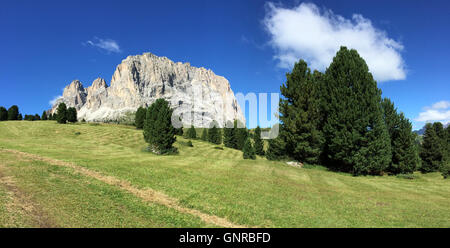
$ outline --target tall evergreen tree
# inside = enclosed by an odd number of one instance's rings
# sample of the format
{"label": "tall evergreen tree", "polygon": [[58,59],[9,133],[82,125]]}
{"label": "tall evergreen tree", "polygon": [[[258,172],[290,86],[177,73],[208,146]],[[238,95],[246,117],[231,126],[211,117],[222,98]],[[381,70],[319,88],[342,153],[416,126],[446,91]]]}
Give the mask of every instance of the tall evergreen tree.
{"label": "tall evergreen tree", "polygon": [[8,112],[5,107],[0,106],[0,121],[4,121],[8,120]]}
{"label": "tall evergreen tree", "polygon": [[57,122],[61,124],[65,124],[67,121],[67,108],[65,104],[66,103],[60,103],[57,108],[56,117]]}
{"label": "tall evergreen tree", "polygon": [[207,130],[209,129],[205,128],[204,128],[202,132],[201,139],[201,140],[206,141],[208,141],[208,132]]}
{"label": "tall evergreen tree", "polygon": [[18,118],[18,120],[23,120],[23,117],[21,113],[19,113]]}
{"label": "tall evergreen tree", "polygon": [[248,136],[248,131],[246,127],[240,122],[236,120],[234,121],[233,134],[233,142],[232,140],[233,148],[235,149],[242,150],[246,140]]}
{"label": "tall evergreen tree", "polygon": [[233,148],[237,147],[236,146],[234,142],[234,133],[235,129],[234,127],[234,123],[230,121],[227,121],[223,131],[224,136],[223,139],[225,147]]}
{"label": "tall evergreen tree", "polygon": [[143,129],[145,117],[146,117],[146,109],[142,107],[139,107],[136,112],[135,115],[135,125],[137,129]]}
{"label": "tall evergreen tree", "polygon": [[208,131],[208,141],[215,144],[221,144],[222,142],[222,136],[221,131],[218,127],[217,121],[216,123],[214,120],[211,124],[211,128]]}
{"label": "tall evergreen tree", "polygon": [[73,123],[77,122],[77,112],[75,107],[69,107],[67,110],[67,121]]}
{"label": "tall evergreen tree", "polygon": [[323,108],[326,119],[323,130],[326,141],[325,151],[329,161],[325,164],[331,165],[340,170],[351,172],[355,175],[366,174],[378,174],[385,170],[391,161],[391,149],[389,135],[383,119],[383,114],[381,104],[381,93],[365,62],[359,55],[356,50],[349,50],[345,47],[340,48],[326,72],[324,77]]}
{"label": "tall evergreen tree", "polygon": [[43,111],[42,116],[41,114],[41,119],[44,120],[48,120],[47,114],[46,111]]}
{"label": "tall evergreen tree", "polygon": [[197,134],[194,126],[192,124],[191,127],[188,129],[187,134],[187,138],[192,139],[197,139]]}
{"label": "tall evergreen tree", "polygon": [[412,130],[412,126],[409,120],[405,117],[403,113],[398,113],[393,103],[388,98],[384,98],[382,103],[384,118],[390,138],[391,143],[392,155],[391,161],[387,171],[394,174],[405,173],[411,173],[419,166],[419,160],[417,148],[415,141],[415,136]]}
{"label": "tall evergreen tree", "polygon": [[300,161],[311,163],[318,163],[321,154],[323,141],[323,136],[320,130],[318,130],[318,125],[320,121],[320,103],[319,84],[322,77],[320,73],[316,71],[313,76],[305,61],[301,60],[293,66],[294,67],[291,73],[286,73],[287,81],[280,88],[282,94],[285,98],[280,100],[280,108],[281,134],[286,144],[286,154]]}
{"label": "tall evergreen tree", "polygon": [[176,131],[172,124],[171,120],[173,112],[169,105],[169,102],[163,99],[157,99],[147,110],[146,117],[144,123],[144,128],[143,133],[145,141],[149,144],[150,149],[154,152],[158,154],[172,153],[177,149],[173,147],[173,143],[177,140],[175,136]]}
{"label": "tall evergreen tree", "polygon": [[8,110],[8,120],[18,120],[19,110],[18,106],[16,105],[11,106]]}
{"label": "tall evergreen tree", "polygon": [[421,171],[425,173],[430,172],[434,172],[439,170],[443,163],[444,157],[441,140],[435,131],[440,128],[435,124],[427,123],[425,126],[425,131],[424,135],[421,149],[420,154],[422,161]]}
{"label": "tall evergreen tree", "polygon": [[243,158],[246,159],[256,159],[256,153],[251,141],[250,137],[248,137],[245,142],[243,148]]}
{"label": "tall evergreen tree", "polygon": [[264,145],[263,141],[261,137],[261,130],[259,126],[257,126],[255,130],[254,137],[254,148],[257,155],[263,156],[264,154]]}

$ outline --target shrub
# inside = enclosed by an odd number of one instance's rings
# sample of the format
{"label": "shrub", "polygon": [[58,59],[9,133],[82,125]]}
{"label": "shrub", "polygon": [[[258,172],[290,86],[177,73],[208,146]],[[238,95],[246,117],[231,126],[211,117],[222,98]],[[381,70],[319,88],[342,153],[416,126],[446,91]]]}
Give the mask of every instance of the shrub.
{"label": "shrub", "polygon": [[190,139],[187,143],[187,146],[192,147],[193,147],[192,141]]}

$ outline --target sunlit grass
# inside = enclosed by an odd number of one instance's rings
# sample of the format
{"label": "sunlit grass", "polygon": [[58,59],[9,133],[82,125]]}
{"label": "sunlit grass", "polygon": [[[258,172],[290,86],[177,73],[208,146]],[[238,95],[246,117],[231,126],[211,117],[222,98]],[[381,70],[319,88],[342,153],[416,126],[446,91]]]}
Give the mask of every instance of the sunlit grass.
{"label": "sunlit grass", "polygon": [[[235,223],[250,226],[273,227],[450,227],[450,182],[437,173],[423,175],[418,173],[415,180],[387,176],[379,177],[354,177],[348,174],[331,172],[323,169],[300,169],[291,167],[281,162],[274,162],[261,158],[254,160],[242,160],[242,152],[231,149],[215,149],[215,145],[197,140],[192,141],[194,147],[188,147],[179,142],[175,144],[179,150],[179,156],[159,156],[143,151],[146,146],[141,131],[128,126],[112,125],[73,124],[59,125],[52,121],[23,122],[0,122],[0,146],[71,162],[90,169],[128,181],[137,187],[150,187],[177,199],[182,206],[199,210],[206,213],[226,218]],[[21,182],[30,186],[23,188],[44,202],[51,196],[55,201],[45,208],[50,212],[55,208],[55,218],[64,219],[65,209],[72,211],[76,209],[85,214],[96,212],[92,218],[87,219],[77,214],[69,221],[76,226],[96,226],[94,219],[98,220],[98,226],[117,226],[115,219],[120,217],[124,226],[205,226],[196,218],[175,213],[174,210],[157,205],[150,206],[112,186],[104,185],[92,179],[82,178],[78,180],[71,179],[68,171],[57,172],[69,177],[62,182],[47,185],[54,190],[52,194],[43,192],[39,194],[31,189],[47,184],[52,174],[48,172],[37,173],[29,170],[9,170]],[[94,195],[105,190],[121,197],[112,197],[108,194],[84,201],[64,200],[70,187],[79,188],[71,194],[75,199],[77,194],[84,195],[89,192]],[[91,201],[104,201],[105,206],[118,202],[136,207],[127,207],[121,212],[106,212],[107,208],[92,209]],[[145,218],[146,208],[159,208],[157,216],[150,216],[147,221],[136,222],[135,219]],[[53,166],[32,163],[33,170],[49,170]],[[13,164],[13,158],[4,155],[1,159]],[[86,188],[85,180],[90,180],[95,187]],[[176,137],[180,141],[188,141],[180,137]],[[0,189],[0,205],[3,193]],[[70,186],[65,186],[70,181]]]}

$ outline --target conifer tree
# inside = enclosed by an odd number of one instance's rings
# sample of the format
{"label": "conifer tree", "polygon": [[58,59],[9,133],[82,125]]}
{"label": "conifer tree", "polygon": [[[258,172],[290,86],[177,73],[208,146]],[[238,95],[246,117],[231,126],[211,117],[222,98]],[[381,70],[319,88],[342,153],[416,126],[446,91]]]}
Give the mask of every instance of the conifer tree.
{"label": "conifer tree", "polygon": [[194,126],[192,124],[191,127],[188,129],[187,134],[187,138],[192,139],[197,139],[197,134]]}
{"label": "conifer tree", "polygon": [[40,120],[41,119],[39,115],[37,114],[34,115],[34,120]]}
{"label": "conifer tree", "polygon": [[232,140],[233,148],[235,149],[242,150],[246,140],[248,136],[248,131],[246,127],[240,122],[236,120],[235,119],[233,130],[233,142]]}
{"label": "conifer tree", "polygon": [[256,153],[251,141],[250,137],[248,137],[245,142],[243,148],[243,158],[246,159],[256,159]]}
{"label": "conifer tree", "polygon": [[221,144],[222,142],[222,137],[221,130],[216,126],[218,126],[217,122],[213,121],[211,124],[211,128],[208,131],[208,141],[215,144]]}
{"label": "conifer tree", "polygon": [[385,170],[391,161],[391,149],[389,135],[383,117],[381,102],[381,93],[365,62],[359,55],[356,50],[349,50],[345,47],[340,48],[326,72],[324,78],[323,108],[326,119],[323,130],[326,141],[325,151],[328,159],[327,165],[332,166],[339,170],[351,172],[355,175],[368,174],[378,174]]}
{"label": "conifer tree", "polygon": [[415,141],[415,136],[412,130],[412,126],[409,120],[405,117],[403,113],[399,114],[390,99],[384,98],[382,102],[385,123],[390,137],[392,153],[391,161],[389,166],[386,170],[393,174],[406,173],[412,173],[419,166],[419,160],[417,148]]}
{"label": "conifer tree", "polygon": [[436,132],[439,128],[436,124],[427,123],[425,126],[425,132],[423,138],[422,146],[421,147],[420,156],[422,160],[422,165],[420,170],[425,173],[438,171],[443,164],[444,156],[441,143],[442,142]]}
{"label": "conifer tree", "polygon": [[43,120],[48,120],[47,114],[46,111],[43,111],[41,118]]}
{"label": "conifer tree", "polygon": [[61,124],[65,124],[67,121],[67,108],[65,104],[66,103],[60,103],[57,108],[56,117],[57,122]]}
{"label": "conifer tree", "polygon": [[0,121],[4,121],[8,120],[8,112],[5,107],[0,106]]}
{"label": "conifer tree", "polygon": [[23,120],[23,117],[21,113],[19,113],[18,118],[18,120]]}
{"label": "conifer tree", "polygon": [[284,98],[280,100],[280,108],[281,134],[286,144],[286,153],[297,160],[312,163],[318,163],[322,150],[323,136],[320,130],[318,130],[318,126],[320,119],[320,103],[319,84],[322,77],[320,73],[316,71],[313,76],[305,61],[301,60],[293,66],[294,67],[291,73],[286,73],[287,81],[280,88],[282,94]]}
{"label": "conifer tree", "polygon": [[18,120],[19,110],[18,106],[16,105],[11,106],[8,110],[8,120]]}
{"label": "conifer tree", "polygon": [[135,125],[137,129],[143,129],[145,117],[146,115],[146,109],[142,107],[139,107],[136,112],[135,115]]}
{"label": "conifer tree", "polygon": [[69,107],[67,110],[67,121],[73,123],[77,122],[77,112],[75,107]]}
{"label": "conifer tree", "polygon": [[259,126],[257,126],[255,130],[254,136],[253,141],[254,139],[254,148],[257,155],[263,156],[264,154],[264,145],[263,141],[261,137],[261,130]]}
{"label": "conifer tree", "polygon": [[206,141],[208,141],[208,133],[207,128],[204,128],[202,132],[201,139],[201,140]]}
{"label": "conifer tree", "polygon": [[234,133],[235,129],[234,127],[234,123],[230,121],[227,121],[226,125],[225,125],[223,133],[224,133],[224,135],[223,139],[225,147],[234,148],[236,146],[234,142]]}
{"label": "conifer tree", "polygon": [[269,140],[269,145],[266,154],[266,158],[269,160],[280,160],[285,158],[286,156],[285,149],[285,145],[284,140],[280,137],[276,137],[278,138],[270,139]]}
{"label": "conifer tree", "polygon": [[173,143],[177,140],[175,136],[176,131],[172,124],[171,120],[173,111],[170,107],[168,102],[163,99],[157,99],[147,110],[146,117],[144,123],[144,128],[143,133],[145,141],[149,144],[149,148],[154,152],[158,154],[172,153],[176,151],[176,148],[173,147]]}

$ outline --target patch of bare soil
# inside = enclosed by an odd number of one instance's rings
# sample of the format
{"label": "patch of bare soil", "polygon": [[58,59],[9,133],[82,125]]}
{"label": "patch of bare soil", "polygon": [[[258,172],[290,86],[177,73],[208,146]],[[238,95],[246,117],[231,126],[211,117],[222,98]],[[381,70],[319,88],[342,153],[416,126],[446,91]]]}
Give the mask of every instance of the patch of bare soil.
{"label": "patch of bare soil", "polygon": [[18,187],[15,182],[13,177],[4,175],[6,169],[5,165],[0,161],[0,187],[5,188],[9,198],[9,200],[6,205],[6,210],[10,213],[15,214],[26,217],[31,220],[32,227],[38,227],[45,228],[56,227],[56,226],[38,204],[31,199],[27,194]]}
{"label": "patch of bare soil", "polygon": [[118,186],[122,189],[127,191],[147,202],[157,203],[176,210],[180,212],[190,214],[198,217],[204,221],[204,222],[223,227],[236,228],[244,228],[245,226],[235,224],[224,218],[213,215],[207,214],[197,210],[184,207],[178,204],[178,201],[174,198],[168,196],[161,192],[159,192],[150,188],[140,189],[132,185],[127,181],[116,178],[116,177],[104,175],[100,173],[75,164],[70,162],[63,161],[32,154],[10,149],[0,148],[0,151],[4,151],[18,155],[23,157],[41,161],[54,165],[69,167],[81,174],[101,181],[110,185]]}

